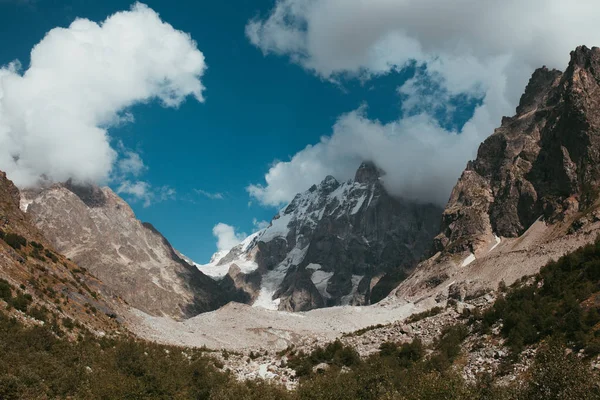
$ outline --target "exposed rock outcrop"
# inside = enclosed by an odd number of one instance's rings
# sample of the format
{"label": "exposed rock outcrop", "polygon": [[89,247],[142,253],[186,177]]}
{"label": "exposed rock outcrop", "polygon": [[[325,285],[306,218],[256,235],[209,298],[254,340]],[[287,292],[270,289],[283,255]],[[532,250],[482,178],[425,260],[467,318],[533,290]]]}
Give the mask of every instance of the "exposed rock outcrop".
{"label": "exposed rock outcrop", "polygon": [[[412,276],[396,292],[401,296],[416,295],[422,289],[443,288],[446,281],[451,282],[466,274],[465,269],[471,271],[472,280],[484,276],[491,277],[490,281],[481,281],[480,285],[496,286],[501,278],[519,276],[518,270],[511,272],[498,270],[500,261],[491,263],[492,251],[528,251],[531,258],[520,267],[524,271],[533,272],[544,264],[532,263],[541,248],[550,247],[551,240],[559,240],[568,249],[566,236],[573,222],[594,211],[598,204],[600,176],[600,49],[581,46],[572,52],[569,65],[564,73],[544,67],[534,71],[513,117],[504,117],[501,126],[481,144],[476,160],[469,162],[453,191],[443,215],[441,233],[435,238],[434,247],[439,254],[420,265]],[[466,285],[475,290],[476,285],[471,282]],[[520,265],[513,265],[509,270],[518,269]],[[436,286],[427,284],[436,281]]]}
{"label": "exposed rock outcrop", "polygon": [[545,68],[535,71],[522,97],[515,116],[503,119],[502,124],[479,148],[477,159],[469,164],[453,191],[444,215],[442,233],[437,237],[438,249],[453,252],[469,250],[477,254],[481,244],[488,244],[493,234],[504,237],[519,237],[540,217],[549,222],[561,221],[566,214],[579,211],[591,206],[598,198],[598,183],[600,176],[600,49],[580,47],[572,53],[568,69],[563,73]]}
{"label": "exposed rock outcrop", "polygon": [[33,192],[24,192],[28,213],[35,224],[53,244],[59,250],[105,282],[113,293],[120,296],[134,307],[153,315],[164,315],[176,318],[184,318],[215,309],[225,304],[227,299],[223,291],[215,282],[179,257],[170,244],[152,225],[138,221],[128,204],[107,187],[81,186],[69,182]]}
{"label": "exposed rock outcrop", "polygon": [[[6,176],[5,172],[0,171],[0,279],[7,281],[12,288],[12,296],[25,295],[29,304],[25,308],[22,301],[19,310],[7,308],[8,312],[21,319],[26,319],[28,323],[45,323],[40,320],[45,309],[50,312],[44,316],[49,320],[51,313],[57,321],[67,318],[77,321],[91,331],[100,334],[115,332],[120,326],[121,319],[117,310],[124,304],[117,298],[111,298],[104,284],[60,253],[56,251],[20,208],[20,197],[19,190]],[[6,292],[4,292],[4,300],[0,299],[0,306],[5,308]],[[37,320],[27,314],[35,314]],[[34,308],[38,313],[30,313]],[[72,330],[68,334],[75,334]]]}

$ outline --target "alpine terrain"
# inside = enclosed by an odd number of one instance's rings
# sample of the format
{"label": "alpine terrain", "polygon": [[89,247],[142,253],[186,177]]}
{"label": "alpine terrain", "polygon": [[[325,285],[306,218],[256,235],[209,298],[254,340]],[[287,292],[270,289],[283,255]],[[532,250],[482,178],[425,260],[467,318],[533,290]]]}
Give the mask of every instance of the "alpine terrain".
{"label": "alpine terrain", "polygon": [[68,182],[39,190],[22,191],[21,205],[37,228],[52,242],[56,249],[87,269],[106,284],[110,292],[121,297],[134,307],[152,315],[167,316],[179,319],[216,309],[226,303],[226,296],[215,282],[179,257],[167,240],[151,224],[138,221],[129,205],[108,187],[101,188],[94,185],[79,185]]}
{"label": "alpine terrain", "polygon": [[380,179],[383,173],[371,162],[366,162],[359,167],[353,180],[341,183],[331,176],[326,177],[322,182],[299,194],[275,216],[268,227],[252,235],[225,254],[217,252],[209,265],[198,265],[200,270],[245,293],[245,302],[264,308],[292,311],[305,311],[317,308],[340,305],[363,305],[378,302],[420,261],[430,248],[431,241],[439,228],[441,209],[431,204],[419,204],[389,196]]}

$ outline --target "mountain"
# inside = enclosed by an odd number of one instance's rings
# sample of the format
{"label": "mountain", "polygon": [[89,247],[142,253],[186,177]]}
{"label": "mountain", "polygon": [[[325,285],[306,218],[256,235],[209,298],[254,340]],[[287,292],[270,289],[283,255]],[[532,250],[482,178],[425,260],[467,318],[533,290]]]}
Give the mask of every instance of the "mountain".
{"label": "mountain", "polygon": [[66,331],[75,336],[78,330],[102,334],[116,331],[122,323],[118,310],[124,303],[117,298],[111,298],[105,285],[93,276],[85,269],[68,259],[54,248],[34,225],[28,216],[21,211],[19,191],[7,177],[5,173],[0,171],[0,307],[13,317],[30,325],[49,323],[55,335],[61,335]]}
{"label": "mountain", "polygon": [[565,72],[540,68],[533,73],[513,117],[504,117],[501,126],[481,144],[476,160],[469,162],[453,191],[443,215],[441,231],[434,241],[436,255],[420,265],[395,293],[400,297],[415,298],[429,292],[459,291],[466,292],[494,288],[502,280],[508,283],[535,272],[550,259],[554,259],[594,239],[599,227],[600,139],[600,49],[581,46],[571,53],[571,60]]}
{"label": "mountain", "polygon": [[101,188],[93,185],[77,185],[70,182],[35,191],[23,191],[21,203],[34,223],[56,248],[103,281],[113,294],[120,296],[132,306],[152,315],[160,316],[164,315],[179,319],[215,309],[227,303],[227,296],[215,282],[179,257],[167,240],[150,224],[138,221],[129,205],[108,187]]}
{"label": "mountain", "polygon": [[[220,284],[236,288],[246,295],[245,302],[265,308],[293,311],[303,311],[322,307],[349,304],[357,305],[370,304],[372,293],[389,285],[390,277],[398,277],[415,266],[425,253],[439,227],[441,208],[427,204],[418,204],[389,196],[381,181],[382,172],[372,163],[363,163],[357,171],[354,179],[341,183],[331,176],[326,177],[321,183],[298,195],[275,216],[268,227],[252,235],[226,254],[216,254],[210,264],[199,266],[200,270],[222,280]],[[385,285],[376,286],[380,279]]]}

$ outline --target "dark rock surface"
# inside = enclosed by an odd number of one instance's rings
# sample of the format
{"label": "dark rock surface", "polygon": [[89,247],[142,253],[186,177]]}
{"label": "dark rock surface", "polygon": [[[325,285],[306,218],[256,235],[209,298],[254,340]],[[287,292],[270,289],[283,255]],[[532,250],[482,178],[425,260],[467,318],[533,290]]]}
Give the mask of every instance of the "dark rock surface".
{"label": "dark rock surface", "polygon": [[581,46],[571,53],[571,61],[565,73],[543,67],[534,72],[522,97],[515,116],[503,119],[502,124],[479,148],[477,159],[469,163],[453,191],[443,217],[441,234],[436,237],[436,248],[452,253],[470,251],[476,254],[483,243],[489,243],[492,234],[503,237],[518,237],[540,217],[549,222],[561,221],[566,215],[588,208],[598,199],[600,172],[600,49]]}
{"label": "dark rock surface", "polygon": [[[396,277],[401,275],[398,271],[410,271],[425,254],[430,247],[431,240],[439,229],[441,209],[431,204],[418,204],[390,196],[379,179],[383,172],[372,163],[368,162],[362,164],[356,173],[355,179],[341,183],[331,176],[326,177],[319,185],[314,185],[305,192],[299,194],[272,219],[271,225],[251,238],[251,243],[244,243],[234,248],[216,264],[226,267],[237,260],[250,260],[256,263],[257,269],[273,287],[274,299],[280,299],[279,309],[296,311],[328,306],[347,304],[370,304],[371,281],[389,273]],[[380,287],[378,298],[382,298],[393,286],[389,285]]]}

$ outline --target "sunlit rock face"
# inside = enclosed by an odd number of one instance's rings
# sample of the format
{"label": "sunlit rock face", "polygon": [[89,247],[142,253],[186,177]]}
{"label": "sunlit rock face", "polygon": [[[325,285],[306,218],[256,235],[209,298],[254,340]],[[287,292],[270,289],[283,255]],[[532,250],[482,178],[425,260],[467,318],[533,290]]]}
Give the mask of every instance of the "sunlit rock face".
{"label": "sunlit rock face", "polygon": [[52,186],[43,190],[27,191],[22,192],[22,204],[27,204],[27,213],[35,224],[53,244],[57,249],[102,280],[113,293],[123,298],[130,305],[152,315],[181,319],[218,308],[226,303],[227,297],[217,283],[180,258],[165,238],[151,225],[137,220],[130,206],[109,188],[93,186],[79,186],[69,182]]}

